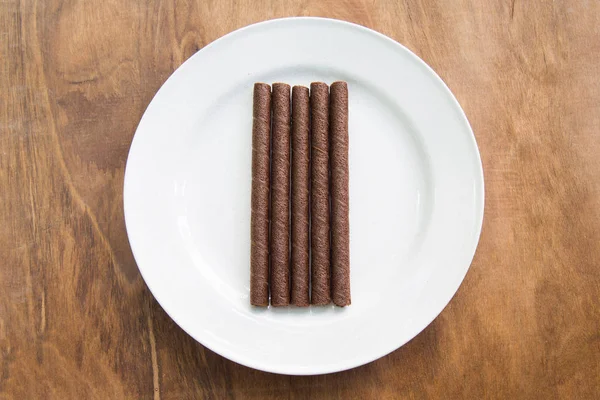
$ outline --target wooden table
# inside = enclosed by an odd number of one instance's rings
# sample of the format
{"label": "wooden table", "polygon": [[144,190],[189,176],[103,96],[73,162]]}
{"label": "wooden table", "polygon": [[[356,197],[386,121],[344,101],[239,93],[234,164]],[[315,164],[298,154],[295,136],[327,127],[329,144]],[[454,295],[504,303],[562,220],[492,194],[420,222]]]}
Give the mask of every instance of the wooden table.
{"label": "wooden table", "polygon": [[[337,398],[341,399],[452,398],[594,399],[600,395],[600,2],[595,0],[481,1],[470,0],[334,1],[58,1],[4,0],[0,4],[0,399],[236,398]],[[158,88],[181,63],[205,45],[232,30],[264,19],[298,15],[326,16],[352,21],[382,32],[407,46],[434,68],[454,92],[469,118],[480,146],[486,181],[486,206],[483,230],[477,254],[465,281],[452,302],[428,328],[404,347],[371,364],[341,373],[312,377],[289,377],[260,372],[230,362],[193,341],[162,311],[142,281],[129,247],[123,220],[122,197],[123,173],[129,146],[141,115]]]}

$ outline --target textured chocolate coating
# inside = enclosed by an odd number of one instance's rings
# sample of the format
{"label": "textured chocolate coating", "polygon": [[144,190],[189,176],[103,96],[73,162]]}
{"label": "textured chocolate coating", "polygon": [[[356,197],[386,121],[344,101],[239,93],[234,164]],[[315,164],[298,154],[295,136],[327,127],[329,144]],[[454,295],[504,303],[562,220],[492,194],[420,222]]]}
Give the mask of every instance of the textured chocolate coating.
{"label": "textured chocolate coating", "polygon": [[351,304],[350,287],[349,233],[349,178],[348,155],[348,88],[346,82],[334,82],[330,88],[330,156],[331,178],[331,198],[332,260],[332,292],[333,302],[338,306],[346,306]]}
{"label": "textured chocolate coating", "polygon": [[330,240],[329,185],[329,89],[327,84],[321,82],[311,83],[310,93],[311,115],[311,196],[311,303],[317,305],[325,305],[331,303],[330,284]]}
{"label": "textured chocolate coating", "polygon": [[272,94],[272,154],[271,179],[271,306],[288,306],[290,301],[290,259],[289,255],[290,247],[290,107],[290,86],[284,83],[274,83]]}
{"label": "textured chocolate coating", "polygon": [[270,135],[271,113],[271,87],[263,83],[254,84],[253,104],[252,151],[252,178],[251,201],[251,250],[250,301],[253,306],[268,306],[269,300],[268,280],[269,274],[269,200],[270,168]]}
{"label": "textured chocolate coating", "polygon": [[301,86],[294,86],[292,90],[292,184],[291,198],[292,218],[291,222],[292,226],[291,234],[292,248],[291,262],[292,266],[292,280],[291,303],[297,306],[304,307],[309,305],[310,266],[309,251],[310,246],[309,225],[310,161],[310,113],[309,88]]}

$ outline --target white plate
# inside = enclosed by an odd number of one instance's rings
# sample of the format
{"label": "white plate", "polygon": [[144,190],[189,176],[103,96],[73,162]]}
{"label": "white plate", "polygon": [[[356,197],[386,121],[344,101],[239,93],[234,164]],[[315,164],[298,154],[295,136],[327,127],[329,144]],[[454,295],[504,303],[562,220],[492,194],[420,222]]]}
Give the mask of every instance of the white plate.
{"label": "white plate", "polygon": [[[202,49],[178,68],[157,93],[142,118],[131,146],[125,176],[124,201],[127,229],[132,249],[144,279],[161,306],[182,329],[208,348],[232,360],[257,369],[286,374],[317,374],[338,371],[362,365],[397,349],[424,329],[443,309],[459,287],[471,263],[479,237],[483,213],[483,174],[476,142],[463,111],[445,84],[423,61],[395,41],[366,28],[341,21],[313,18],[292,18],[264,22],[232,32]],[[326,307],[263,309],[249,306],[249,288],[252,86],[257,81],[308,85],[313,81],[328,81],[345,80],[349,83],[351,266],[352,305],[346,308]]]}

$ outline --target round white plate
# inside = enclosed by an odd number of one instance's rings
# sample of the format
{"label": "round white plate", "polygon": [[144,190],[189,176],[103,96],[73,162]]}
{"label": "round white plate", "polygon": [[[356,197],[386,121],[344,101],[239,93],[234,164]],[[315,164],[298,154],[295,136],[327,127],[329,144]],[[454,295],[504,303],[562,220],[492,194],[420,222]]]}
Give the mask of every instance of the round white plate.
{"label": "round white plate", "polygon": [[[143,278],[162,307],[180,327],[205,346],[231,360],[261,370],[287,374],[321,374],[363,365],[400,347],[424,329],[445,307],[463,280],[476,249],[482,222],[484,197],[482,168],[475,139],[464,113],[446,85],[423,61],[398,43],[372,30],[342,21],[314,18],[291,18],[264,22],[232,32],[200,50],[173,73],[148,106],[134,137],[127,162],[124,191],[125,218],[131,246]],[[252,91],[255,81],[309,85],[313,81],[347,80],[349,87],[351,273],[352,305],[346,308],[324,307],[269,309],[250,307],[249,292]]]}

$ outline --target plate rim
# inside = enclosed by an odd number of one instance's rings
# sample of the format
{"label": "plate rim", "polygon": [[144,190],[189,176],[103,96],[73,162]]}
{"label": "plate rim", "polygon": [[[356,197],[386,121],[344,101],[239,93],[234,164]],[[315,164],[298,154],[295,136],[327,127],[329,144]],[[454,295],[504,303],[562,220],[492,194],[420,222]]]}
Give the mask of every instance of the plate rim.
{"label": "plate rim", "polygon": [[[124,172],[123,193],[123,204],[125,225],[128,239],[132,253],[141,276],[154,298],[168,316],[185,332],[204,347],[232,361],[250,368],[272,373],[290,375],[314,375],[334,373],[362,366],[381,358],[399,349],[417,336],[431,324],[449,304],[460,288],[470,268],[477,250],[482,231],[485,205],[485,186],[482,161],[479,148],[474,132],[462,107],[448,86],[438,74],[423,60],[404,45],[389,37],[368,27],[355,23],[332,18],[305,16],[307,17],[289,17],[270,19],[250,24],[232,31],[216,39],[200,49],[176,68],[162,84],[146,107],[136,128],[128,153]],[[458,113],[469,134],[469,140],[474,154],[475,203],[478,209],[474,212],[476,228],[474,232],[474,242],[469,244],[469,261],[461,277],[456,289],[441,309],[427,323],[408,339],[399,341],[398,345],[394,344],[391,349],[356,362],[352,359],[345,363],[337,364],[332,368],[330,363],[324,367],[314,366],[309,370],[277,365],[273,366],[258,363],[243,357],[238,357],[237,353],[214,346],[186,329],[163,305],[162,301],[156,296],[151,284],[145,275],[136,255],[142,246],[134,244],[132,233],[135,229],[130,226],[132,217],[128,217],[128,188],[131,155],[136,149],[136,138],[141,125],[151,105],[160,94],[163,89],[174,76],[181,69],[197,55],[202,52],[233,36],[241,35],[247,30],[254,29],[260,26],[283,24],[297,21],[310,21],[352,28],[374,36],[396,46],[415,62],[427,71],[430,77],[436,81],[449,97],[451,105]]]}

